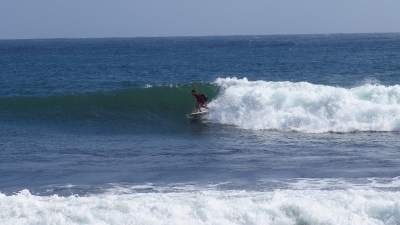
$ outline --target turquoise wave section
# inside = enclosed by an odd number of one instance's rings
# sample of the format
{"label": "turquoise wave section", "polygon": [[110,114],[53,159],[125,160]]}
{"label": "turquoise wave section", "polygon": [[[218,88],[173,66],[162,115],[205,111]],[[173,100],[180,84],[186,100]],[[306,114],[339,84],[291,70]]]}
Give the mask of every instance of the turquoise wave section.
{"label": "turquoise wave section", "polygon": [[162,114],[177,115],[181,115],[190,112],[194,106],[196,101],[190,92],[193,88],[209,96],[210,101],[215,98],[219,90],[217,85],[206,83],[187,83],[187,84],[164,86],[153,86],[149,85],[144,88],[135,88],[106,92],[100,92],[73,94],[44,97],[0,97],[0,110],[5,117],[17,119],[64,120],[76,120],[92,118],[125,119],[129,119],[141,114],[154,114],[158,115]]}

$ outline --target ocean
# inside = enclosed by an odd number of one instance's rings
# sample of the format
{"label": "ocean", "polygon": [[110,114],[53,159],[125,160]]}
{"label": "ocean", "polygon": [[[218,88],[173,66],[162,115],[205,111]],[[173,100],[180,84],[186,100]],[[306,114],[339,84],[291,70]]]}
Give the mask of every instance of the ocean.
{"label": "ocean", "polygon": [[[364,224],[400,224],[400,33],[383,34],[348,34],[193,37],[7,40],[0,40],[0,224],[219,224]],[[193,118],[186,117],[197,103],[191,92],[192,88],[207,95],[210,109],[204,116]]]}

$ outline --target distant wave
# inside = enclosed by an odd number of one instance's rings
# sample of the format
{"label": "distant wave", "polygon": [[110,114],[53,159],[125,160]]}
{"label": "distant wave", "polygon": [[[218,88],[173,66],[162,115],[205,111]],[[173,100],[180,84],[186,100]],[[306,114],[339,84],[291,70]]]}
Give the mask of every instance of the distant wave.
{"label": "distant wave", "polygon": [[366,84],[352,88],[344,88],[312,84],[305,82],[294,83],[289,81],[285,82],[250,81],[245,78],[241,79],[233,78],[220,78],[215,81],[221,88],[220,94],[211,103],[212,110],[208,117],[212,121],[223,124],[230,124],[244,129],[294,131],[311,133],[332,132],[377,131],[400,131],[400,85],[386,86],[375,84]]}

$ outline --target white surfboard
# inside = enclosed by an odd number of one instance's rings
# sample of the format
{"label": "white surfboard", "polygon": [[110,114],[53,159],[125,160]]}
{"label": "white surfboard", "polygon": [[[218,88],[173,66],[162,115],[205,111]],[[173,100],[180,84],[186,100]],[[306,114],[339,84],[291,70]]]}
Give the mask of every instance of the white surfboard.
{"label": "white surfboard", "polygon": [[198,117],[206,114],[208,111],[204,111],[200,112],[196,112],[189,114],[186,115],[189,117]]}

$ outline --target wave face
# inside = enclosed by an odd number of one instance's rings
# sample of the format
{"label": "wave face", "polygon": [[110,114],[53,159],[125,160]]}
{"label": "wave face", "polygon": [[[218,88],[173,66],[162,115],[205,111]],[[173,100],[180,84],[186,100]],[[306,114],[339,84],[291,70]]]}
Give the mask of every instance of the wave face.
{"label": "wave face", "polygon": [[174,193],[157,193],[105,194],[81,197],[73,195],[68,197],[54,196],[33,196],[27,189],[10,196],[0,194],[1,221],[3,225],[34,224],[185,224],[330,224],[398,224],[400,220],[399,192],[382,192],[371,190],[320,191],[316,190],[278,190],[270,192],[204,190],[199,192],[185,191]]}
{"label": "wave face", "polygon": [[305,82],[280,82],[250,81],[246,79],[226,78],[220,78],[215,81],[221,88],[221,92],[211,105],[213,109],[209,116],[210,120],[218,123],[234,125],[240,128],[259,130],[271,130],[294,131],[311,133],[334,132],[373,131],[400,131],[400,85],[386,86],[375,84],[368,84],[348,89],[344,88],[312,84]]}
{"label": "wave face", "polygon": [[192,109],[196,101],[190,93],[191,89],[197,89],[209,93],[210,99],[217,94],[218,87],[212,84],[196,83],[166,86],[153,86],[149,85],[145,88],[134,88],[115,91],[103,92],[84,93],[54,96],[38,97],[16,96],[18,97],[0,97],[0,111],[4,115],[3,119],[32,119],[57,121],[89,119],[114,120],[130,120],[133,118],[144,118],[143,115],[154,115],[158,116],[167,114],[172,115],[178,115],[182,117]]}

